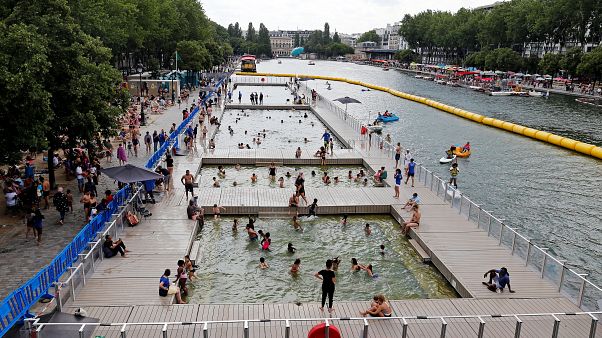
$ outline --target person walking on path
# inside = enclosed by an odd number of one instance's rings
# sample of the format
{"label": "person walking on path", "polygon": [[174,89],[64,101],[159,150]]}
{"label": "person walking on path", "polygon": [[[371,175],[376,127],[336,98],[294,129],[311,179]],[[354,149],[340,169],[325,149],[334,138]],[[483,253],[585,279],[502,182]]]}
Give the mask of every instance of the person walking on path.
{"label": "person walking on path", "polygon": [[459,173],[458,165],[457,163],[453,163],[449,170],[450,172],[450,179],[449,184],[451,185],[453,181],[453,183],[454,187],[457,188],[457,177]]}
{"label": "person walking on path", "polygon": [[43,221],[45,217],[44,216],[39,208],[36,208],[33,214],[32,220],[33,224],[34,232],[34,236],[37,235],[37,243],[38,247],[40,245],[42,240],[43,226]]}
{"label": "person walking on path", "polygon": [[182,176],[181,181],[184,186],[185,186],[186,197],[188,200],[188,192],[190,192],[192,197],[194,197],[194,193],[193,188],[194,176],[189,172],[191,171],[187,170],[186,171],[185,175]]}
{"label": "person walking on path", "polygon": [[259,104],[262,105],[263,105],[263,101],[264,97],[262,92],[260,92],[259,99]]}
{"label": "person walking on path", "polygon": [[149,154],[151,151],[151,144],[153,140],[153,139],[150,134],[149,131],[147,131],[144,137],[145,148],[146,154]]}
{"label": "person walking on path", "polygon": [[412,183],[412,185],[410,186],[414,187],[414,182],[415,170],[416,162],[415,164],[413,157],[407,165],[406,170],[406,177],[405,184],[407,184],[410,177],[411,177]]}
{"label": "person walking on path", "polygon": [[400,187],[402,179],[403,178],[402,175],[401,169],[397,168],[395,171],[394,177],[395,181],[395,185],[394,189],[395,193],[394,198],[399,198],[400,196]]}
{"label": "person walking on path", "polygon": [[335,290],[336,281],[336,277],[335,273],[332,269],[333,262],[330,258],[326,262],[326,269],[321,270],[318,272],[316,272],[314,276],[322,281],[322,289],[321,306],[319,309],[323,312],[327,296],[328,298],[328,312],[331,313],[333,312],[333,298]]}
{"label": "person walking on path", "polygon": [[409,163],[412,157],[412,155],[410,153],[410,149],[406,149],[406,152],[404,156],[404,167]]}
{"label": "person walking on path", "polygon": [[53,197],[53,203],[60,216],[58,223],[63,226],[64,222],[65,214],[69,209],[67,198],[67,197],[63,192],[63,187],[59,187],[57,192]]}
{"label": "person walking on path", "polygon": [[44,177],[40,177],[40,181],[42,182],[42,196],[44,200],[45,204],[44,209],[49,209],[49,204],[50,186],[49,180],[45,180]]}
{"label": "person walking on path", "polygon": [[127,156],[126,151],[123,144],[120,144],[117,150],[117,157],[119,161],[119,165],[125,165],[127,162]]}
{"label": "person walking on path", "polygon": [[395,148],[395,159],[396,165],[395,163],[395,168],[398,168],[399,166],[399,162],[401,155],[401,146],[398,142]]}
{"label": "person walking on path", "polygon": [[169,172],[169,176],[167,182],[165,182],[165,184],[166,190],[170,190],[172,187],[173,174],[174,166],[174,161],[171,155],[167,154],[165,159],[167,171]]}
{"label": "person walking on path", "polygon": [[159,140],[159,135],[157,131],[155,130],[153,133],[152,137],[153,145],[153,151],[156,152],[158,148]]}

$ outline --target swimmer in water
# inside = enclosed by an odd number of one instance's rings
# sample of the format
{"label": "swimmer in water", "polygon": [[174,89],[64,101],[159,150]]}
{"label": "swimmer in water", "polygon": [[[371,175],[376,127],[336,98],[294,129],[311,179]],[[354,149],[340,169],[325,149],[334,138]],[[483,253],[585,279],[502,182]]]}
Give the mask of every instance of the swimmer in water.
{"label": "swimmer in water", "polygon": [[261,242],[261,244],[262,250],[267,251],[271,251],[269,247],[270,247],[271,243],[270,232],[266,232],[264,237]]}
{"label": "swimmer in water", "polygon": [[285,178],[281,177],[278,180],[279,186],[280,188],[284,188],[284,179]]}
{"label": "swimmer in water", "polygon": [[275,181],[276,179],[276,168],[274,162],[271,162],[269,169],[269,178],[271,181]]}
{"label": "swimmer in water", "polygon": [[288,245],[287,249],[288,253],[294,254],[296,252],[296,248],[294,247],[292,243],[289,242]]}
{"label": "swimmer in water", "polygon": [[294,262],[290,269],[290,272],[293,274],[297,274],[300,270],[300,265],[301,261],[298,257]]}
{"label": "swimmer in water", "polygon": [[258,267],[263,270],[264,269],[268,269],[269,267],[269,266],[265,260],[265,258],[263,257],[260,258],[260,262],[258,266]]}
{"label": "swimmer in water", "polygon": [[214,177],[212,178],[213,182],[212,186],[215,187],[220,187],[220,184],[216,177]]}
{"label": "swimmer in water", "polygon": [[238,230],[238,226],[239,222],[238,219],[235,218],[233,221],[232,228],[233,231],[237,231]]}
{"label": "swimmer in water", "polygon": [[306,138],[304,138],[304,143],[306,143],[311,142]]}
{"label": "swimmer in water", "polygon": [[218,177],[223,178],[227,177],[226,176],[226,172],[222,165],[218,166],[218,174],[217,172]]}
{"label": "swimmer in water", "polygon": [[362,270],[361,269],[361,267],[358,262],[356,258],[352,258],[351,261],[351,271],[353,272]]}
{"label": "swimmer in water", "polygon": [[216,204],[214,204],[212,210],[212,211],[214,215],[214,219],[219,219],[221,214],[221,211],[224,211],[227,210],[223,207]]}
{"label": "swimmer in water", "polygon": [[251,176],[251,181],[252,183],[256,183],[257,179],[257,177],[255,173],[254,172]]}
{"label": "swimmer in water", "polygon": [[254,228],[253,224],[249,224],[246,226],[246,230],[249,236],[249,239],[252,241],[257,241],[258,239],[258,235]]}
{"label": "swimmer in water", "polygon": [[235,170],[239,171],[241,169],[241,165],[237,163],[235,166]]}
{"label": "swimmer in water", "polygon": [[347,220],[348,216],[347,214],[343,214],[341,221],[341,224],[345,225],[347,224]]}
{"label": "swimmer in water", "polygon": [[316,176],[316,172],[312,170],[311,172],[311,176],[314,177]]}
{"label": "swimmer in water", "polygon": [[365,230],[364,228],[366,235],[366,236],[370,236],[371,234],[371,229],[369,223],[366,223],[365,226]]}
{"label": "swimmer in water", "polygon": [[349,170],[348,173],[348,179],[351,179],[349,180],[353,179],[353,174],[351,170]]}
{"label": "swimmer in water", "polygon": [[285,176],[288,178],[290,178],[292,175],[291,176],[290,172],[286,172]]}
{"label": "swimmer in water", "polygon": [[378,276],[378,275],[373,273],[373,267],[370,263],[368,266],[360,266],[362,270],[366,271],[367,274],[372,278],[377,278]]}
{"label": "swimmer in water", "polygon": [[336,177],[334,177],[334,184],[338,184],[340,182],[338,176]]}
{"label": "swimmer in water", "polygon": [[380,246],[380,254],[383,256],[385,256],[385,246],[386,245],[382,244]]}
{"label": "swimmer in water", "polygon": [[363,182],[363,186],[367,186],[368,184],[368,180],[366,177]]}
{"label": "swimmer in water", "polygon": [[292,220],[293,224],[293,228],[296,230],[300,230],[303,231],[303,229],[299,221],[297,216],[293,216]]}

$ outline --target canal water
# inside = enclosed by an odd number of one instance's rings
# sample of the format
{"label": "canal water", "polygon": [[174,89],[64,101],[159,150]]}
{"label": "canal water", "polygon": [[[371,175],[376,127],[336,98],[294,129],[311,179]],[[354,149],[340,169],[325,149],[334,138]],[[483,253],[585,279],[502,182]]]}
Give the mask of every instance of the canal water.
{"label": "canal water", "polygon": [[[347,105],[349,113],[365,121],[379,111],[389,110],[399,115],[401,119],[386,126],[383,133],[390,133],[393,140],[410,149],[417,161],[434,170],[441,177],[448,177],[448,167],[437,162],[451,144],[463,144],[469,140],[474,151],[470,159],[459,161],[458,187],[474,201],[530,238],[538,245],[550,248],[551,254],[567,260],[568,265],[583,273],[589,273],[589,278],[602,286],[602,277],[596,272],[602,268],[602,161],[524,137],[475,123],[429,107],[376,91],[362,91],[361,87],[337,82],[331,83],[331,90],[327,90],[325,81],[311,80],[306,84],[331,100],[345,95],[355,98],[363,103]],[[302,60],[282,59],[282,64],[272,61],[262,62],[258,67],[258,72],[309,74],[345,77],[388,87],[429,98],[474,112],[554,133],[602,146],[602,110],[575,102],[573,98],[553,94],[549,99],[512,97],[492,97],[465,89],[439,85],[392,70],[388,72],[376,67],[339,62],[319,61],[313,66]]]}

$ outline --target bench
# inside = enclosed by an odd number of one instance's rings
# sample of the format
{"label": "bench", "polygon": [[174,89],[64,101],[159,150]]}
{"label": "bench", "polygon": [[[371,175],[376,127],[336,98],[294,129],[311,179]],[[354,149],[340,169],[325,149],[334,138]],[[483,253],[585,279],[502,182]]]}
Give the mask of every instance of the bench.
{"label": "bench", "polygon": [[423,263],[427,263],[431,262],[431,258],[430,256],[415,239],[409,239],[410,244],[421,258],[423,262]]}

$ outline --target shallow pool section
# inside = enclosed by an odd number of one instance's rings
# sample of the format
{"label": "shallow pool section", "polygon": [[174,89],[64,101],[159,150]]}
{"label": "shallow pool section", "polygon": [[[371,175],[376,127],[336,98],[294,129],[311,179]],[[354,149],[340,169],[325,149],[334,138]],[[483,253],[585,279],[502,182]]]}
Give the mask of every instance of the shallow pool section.
{"label": "shallow pool section", "polygon": [[[374,294],[382,293],[391,299],[426,298],[446,298],[457,297],[456,293],[436,269],[422,263],[405,238],[400,237],[398,224],[389,216],[377,216],[364,215],[349,217],[347,225],[342,225],[338,216],[326,216],[313,219],[300,218],[304,231],[293,230],[290,219],[257,219],[255,229],[271,233],[272,243],[270,252],[261,251],[260,244],[249,240],[245,230],[246,218],[240,220],[242,224],[236,232],[232,230],[232,218],[224,218],[218,221],[208,220],[200,231],[201,251],[197,263],[200,267],[197,273],[199,278],[191,284],[190,303],[263,303],[314,302],[320,300],[321,281],[314,277],[314,273],[324,268],[325,259],[339,256],[342,261],[336,273],[335,307],[337,301],[347,300],[364,301],[371,299]],[[350,272],[352,256],[357,258],[360,264],[372,264],[376,278],[369,277],[365,271]],[[301,270],[296,276],[290,273],[290,267],[296,258],[301,258]],[[259,261],[263,256],[270,267],[264,270],[258,268]],[[295,254],[288,253],[287,245],[290,241],[297,249]],[[364,230],[366,222],[371,225],[372,233],[368,237]],[[385,255],[380,254],[379,244],[385,244]]]}
{"label": "shallow pool section", "polygon": [[[327,128],[320,121],[310,110],[237,110],[228,109],[224,113],[221,125],[215,137],[218,148],[236,148],[240,142],[254,149],[294,149],[302,147],[319,149],[323,142],[321,138]],[[340,149],[344,146],[334,137],[334,149]]]}
{"label": "shallow pool section", "polygon": [[[294,187],[294,183],[298,174],[303,172],[306,187],[322,188],[327,186],[336,187],[362,187],[364,186],[373,187],[375,184],[373,177],[374,173],[361,166],[324,166],[320,167],[314,166],[280,166],[276,168],[276,181],[272,181],[269,177],[269,167],[241,166],[238,171],[234,166],[227,165],[222,167],[226,172],[226,176],[222,177],[218,176],[218,165],[214,166],[202,166],[200,187],[213,187],[213,178],[215,177],[221,187],[266,187],[281,188],[278,180],[281,176],[284,180],[284,188],[289,188]],[[330,177],[331,183],[327,185],[322,181],[325,172]],[[257,181],[253,183],[250,178],[254,173],[257,177]],[[356,179],[361,170],[362,170],[366,176]],[[349,171],[352,172],[353,179],[348,179]],[[334,182],[337,176],[339,180],[338,183]]]}
{"label": "shallow pool section", "polygon": [[294,98],[290,91],[286,86],[239,86],[232,92],[232,104],[239,104],[238,97],[240,91],[241,97],[240,104],[251,104],[250,95],[252,93],[263,94],[264,99],[263,102],[264,105],[283,105],[287,104],[287,98],[291,102]]}

